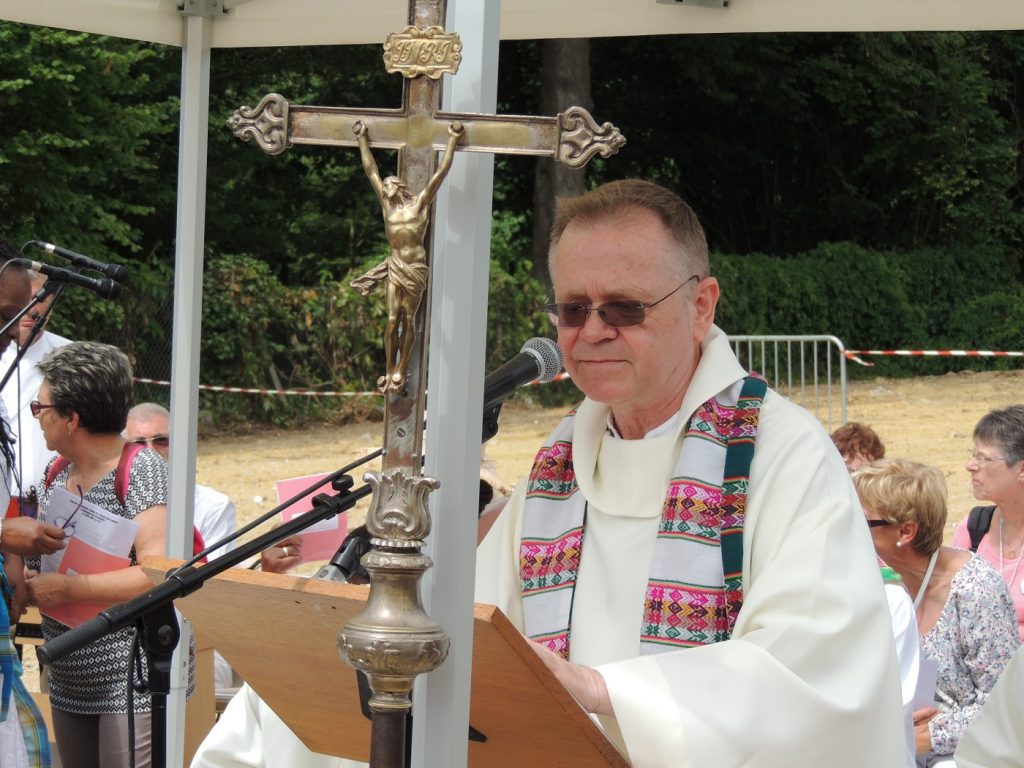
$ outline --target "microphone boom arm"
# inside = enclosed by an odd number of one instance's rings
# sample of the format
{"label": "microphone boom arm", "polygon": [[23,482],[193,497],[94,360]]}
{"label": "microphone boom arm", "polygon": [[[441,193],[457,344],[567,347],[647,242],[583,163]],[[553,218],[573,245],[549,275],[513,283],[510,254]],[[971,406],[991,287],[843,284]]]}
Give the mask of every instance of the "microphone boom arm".
{"label": "microphone boom arm", "polygon": [[[37,654],[43,664],[48,664],[92,643],[108,634],[126,627],[137,619],[178,598],[186,596],[200,589],[207,580],[236,565],[281,540],[298,533],[316,523],[349,509],[359,500],[372,492],[372,487],[367,483],[354,491],[348,491],[336,496],[321,493],[313,499],[313,509],[259,536],[206,564],[198,567],[179,567],[168,572],[164,581],[139,596],[101,611],[97,616],[38,647]],[[349,477],[347,486],[351,487],[352,481]]]}

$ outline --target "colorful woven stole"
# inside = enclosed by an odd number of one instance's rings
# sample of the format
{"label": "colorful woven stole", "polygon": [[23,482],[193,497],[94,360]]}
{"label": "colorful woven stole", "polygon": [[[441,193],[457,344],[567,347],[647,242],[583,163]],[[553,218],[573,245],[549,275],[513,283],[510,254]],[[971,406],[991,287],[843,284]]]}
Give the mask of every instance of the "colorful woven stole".
{"label": "colorful woven stole", "polygon": [[[645,599],[639,645],[642,654],[712,643],[729,638],[742,604],[743,525],[750,470],[761,404],[767,388],[763,379],[753,375],[738,381],[699,407],[689,422],[665,498]],[[586,501],[578,490],[572,458],[573,411],[562,421],[538,453],[528,481],[520,545],[520,573],[526,634],[568,659],[572,603],[582,555]],[[708,547],[720,550],[720,558],[707,558]]]}

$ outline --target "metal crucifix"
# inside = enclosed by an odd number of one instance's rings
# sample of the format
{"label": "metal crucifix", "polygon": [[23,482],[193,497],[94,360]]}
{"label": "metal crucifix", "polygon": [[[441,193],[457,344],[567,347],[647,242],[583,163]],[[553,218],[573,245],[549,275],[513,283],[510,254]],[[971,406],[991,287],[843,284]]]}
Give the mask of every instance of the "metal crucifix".
{"label": "metal crucifix", "polygon": [[[426,615],[419,597],[419,581],[431,561],[419,551],[431,529],[426,498],[438,481],[422,475],[422,434],[426,389],[424,328],[428,327],[428,302],[422,300],[429,286],[431,264],[428,231],[433,200],[458,151],[547,156],[571,167],[582,167],[597,154],[608,158],[626,143],[612,124],[598,125],[586,110],[575,106],[554,117],[510,116],[442,112],[440,108],[442,74],[457,72],[462,46],[458,36],[443,30],[446,0],[409,0],[409,24],[402,32],[390,34],[383,48],[386,71],[404,75],[403,105],[395,110],[291,105],[277,93],[265,96],[255,108],[240,107],[228,122],[235,136],[254,141],[268,154],[279,154],[294,144],[358,147],[364,169],[380,203],[390,250],[389,257],[352,284],[365,295],[380,281],[387,284],[388,323],[385,348],[388,368],[377,384],[387,399],[382,473],[366,475],[375,492],[366,520],[374,548],[362,561],[372,578],[366,609],[342,628],[338,648],[349,663],[367,674],[373,694],[369,704],[374,712],[370,759],[373,767],[399,766],[404,755],[405,722],[413,678],[442,664],[448,652],[448,635]],[[372,152],[373,148],[398,149],[398,173],[382,179]],[[435,153],[443,153],[435,171]]]}

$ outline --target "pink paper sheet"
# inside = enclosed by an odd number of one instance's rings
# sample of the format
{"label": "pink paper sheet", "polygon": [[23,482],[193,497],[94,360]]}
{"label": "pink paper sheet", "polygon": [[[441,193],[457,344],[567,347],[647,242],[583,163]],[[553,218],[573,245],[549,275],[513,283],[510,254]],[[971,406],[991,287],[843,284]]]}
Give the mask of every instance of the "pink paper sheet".
{"label": "pink paper sheet", "polygon": [[[320,561],[331,559],[339,548],[347,532],[347,516],[343,513],[311,526],[302,535],[302,562]],[[326,477],[328,473],[310,475],[276,481],[278,503],[293,496],[312,484]],[[329,484],[303,497],[281,512],[282,522],[287,522],[295,517],[312,509],[312,498],[319,493],[332,493]]]}

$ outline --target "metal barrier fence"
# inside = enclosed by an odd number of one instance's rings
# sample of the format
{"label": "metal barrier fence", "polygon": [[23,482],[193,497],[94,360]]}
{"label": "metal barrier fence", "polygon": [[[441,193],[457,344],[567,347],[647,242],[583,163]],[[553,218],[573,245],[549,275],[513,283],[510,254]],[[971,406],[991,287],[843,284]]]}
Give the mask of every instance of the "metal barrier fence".
{"label": "metal barrier fence", "polygon": [[[735,353],[741,364],[748,370],[760,373],[776,391],[797,403],[816,416],[829,432],[847,422],[847,386],[846,351],[843,342],[833,335],[736,335],[729,338]],[[838,384],[833,378],[838,372]]]}

